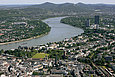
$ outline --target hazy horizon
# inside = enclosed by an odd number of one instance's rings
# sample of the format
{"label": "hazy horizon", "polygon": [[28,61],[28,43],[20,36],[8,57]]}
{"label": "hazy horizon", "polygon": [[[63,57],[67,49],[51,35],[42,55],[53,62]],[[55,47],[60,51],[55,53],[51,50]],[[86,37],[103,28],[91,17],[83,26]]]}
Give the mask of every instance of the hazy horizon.
{"label": "hazy horizon", "polygon": [[74,3],[75,4],[81,2],[81,3],[90,4],[115,4],[115,0],[108,0],[110,1],[104,0],[100,0],[102,1],[98,0],[93,1],[91,0],[76,0],[78,1],[74,0],[57,0],[59,1],[55,0],[38,0],[40,1],[36,0],[0,0],[0,5],[22,5],[27,4],[25,5],[34,4],[41,4],[47,2],[58,4],[67,3]]}

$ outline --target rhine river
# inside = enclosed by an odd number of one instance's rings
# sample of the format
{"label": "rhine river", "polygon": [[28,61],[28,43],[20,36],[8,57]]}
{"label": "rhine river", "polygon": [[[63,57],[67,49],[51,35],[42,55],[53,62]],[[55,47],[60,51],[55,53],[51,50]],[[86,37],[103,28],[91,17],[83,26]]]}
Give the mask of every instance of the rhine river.
{"label": "rhine river", "polygon": [[43,21],[48,24],[51,28],[51,32],[50,30],[49,34],[46,35],[35,39],[30,40],[17,43],[15,43],[4,45],[0,45],[0,49],[8,50],[11,49],[15,49],[19,47],[17,46],[25,46],[30,47],[39,45],[48,43],[49,42],[56,42],[64,40],[65,38],[69,38],[80,35],[80,34],[84,32],[82,29],[65,24],[61,23],[60,24],[60,20],[64,17],[58,17],[54,18],[51,18],[44,20]]}

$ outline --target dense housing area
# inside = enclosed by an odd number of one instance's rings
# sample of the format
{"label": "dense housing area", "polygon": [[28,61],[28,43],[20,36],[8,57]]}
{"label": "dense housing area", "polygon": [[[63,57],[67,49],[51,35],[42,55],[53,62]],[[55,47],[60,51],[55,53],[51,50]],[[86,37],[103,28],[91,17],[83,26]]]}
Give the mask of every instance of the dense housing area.
{"label": "dense housing area", "polygon": [[24,39],[37,36],[46,33],[50,30],[50,27],[44,23],[38,20],[38,19],[42,19],[50,17],[61,16],[70,16],[61,20],[62,23],[72,25],[72,26],[81,28],[85,31],[81,35],[69,38],[65,38],[64,40],[57,42],[52,42],[42,45],[35,46],[31,47],[24,46],[20,46],[16,49],[6,50],[0,50],[0,76],[3,77],[33,77],[37,76],[44,77],[115,77],[115,9],[115,5],[95,4],[96,5],[90,4],[82,4],[84,3],[73,4],[69,3],[61,4],[46,3],[44,4],[38,5],[34,5],[29,7],[23,8],[22,7],[13,9],[9,8],[0,11],[0,39],[3,40],[2,42],[12,41]]}
{"label": "dense housing area", "polygon": [[10,21],[2,21],[0,25],[1,25],[0,28],[0,43],[4,43],[8,42],[17,41],[30,38],[34,38],[41,35],[46,34],[50,31],[50,27],[46,24],[43,22],[39,20],[31,20],[23,21],[25,20],[21,21],[12,21],[8,20]]}

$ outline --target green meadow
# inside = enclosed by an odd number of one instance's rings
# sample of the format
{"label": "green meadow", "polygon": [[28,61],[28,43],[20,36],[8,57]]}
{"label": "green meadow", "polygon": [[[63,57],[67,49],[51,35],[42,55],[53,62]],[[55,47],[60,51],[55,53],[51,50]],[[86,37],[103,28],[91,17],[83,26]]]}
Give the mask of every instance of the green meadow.
{"label": "green meadow", "polygon": [[45,56],[49,56],[49,54],[42,53],[38,53],[36,54],[31,58],[45,58]]}

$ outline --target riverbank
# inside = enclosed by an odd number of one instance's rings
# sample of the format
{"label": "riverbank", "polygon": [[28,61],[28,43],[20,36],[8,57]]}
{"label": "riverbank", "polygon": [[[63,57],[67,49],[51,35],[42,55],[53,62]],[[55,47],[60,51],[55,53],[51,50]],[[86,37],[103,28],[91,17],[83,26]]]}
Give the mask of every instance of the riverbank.
{"label": "riverbank", "polygon": [[41,45],[46,44],[50,42],[58,42],[64,40],[65,38],[69,38],[79,35],[84,32],[82,29],[68,25],[61,23],[60,22],[61,19],[65,17],[54,17],[56,18],[51,18],[43,20],[43,22],[47,23],[51,28],[50,32],[46,35],[39,38],[33,39],[33,38],[30,40],[25,42],[11,43],[13,44],[0,45],[0,49],[6,50],[15,49],[16,49],[20,46],[25,46],[29,47]]}
{"label": "riverbank", "polygon": [[[41,37],[46,35],[51,31],[47,32],[44,34],[33,37],[29,38],[16,41],[7,42],[3,43],[0,43],[0,45],[5,45],[15,43],[22,42],[30,40]],[[42,21],[47,19],[49,18],[44,18],[46,19],[42,19]],[[48,17],[51,18],[57,18],[55,17]],[[58,17],[58,16],[57,15],[57,17]],[[67,17],[67,16],[66,15],[66,17]]]}
{"label": "riverbank", "polygon": [[43,34],[33,37],[26,39],[24,39],[16,41],[8,42],[4,43],[0,43],[0,45],[5,45],[15,43],[22,42],[34,39],[47,35],[47,34],[51,31],[47,32],[44,34]]}
{"label": "riverbank", "polygon": [[78,21],[80,20],[75,17],[66,17],[62,19],[61,19],[60,23],[66,24],[74,27],[77,27],[85,31],[86,29],[85,24],[84,24]]}

